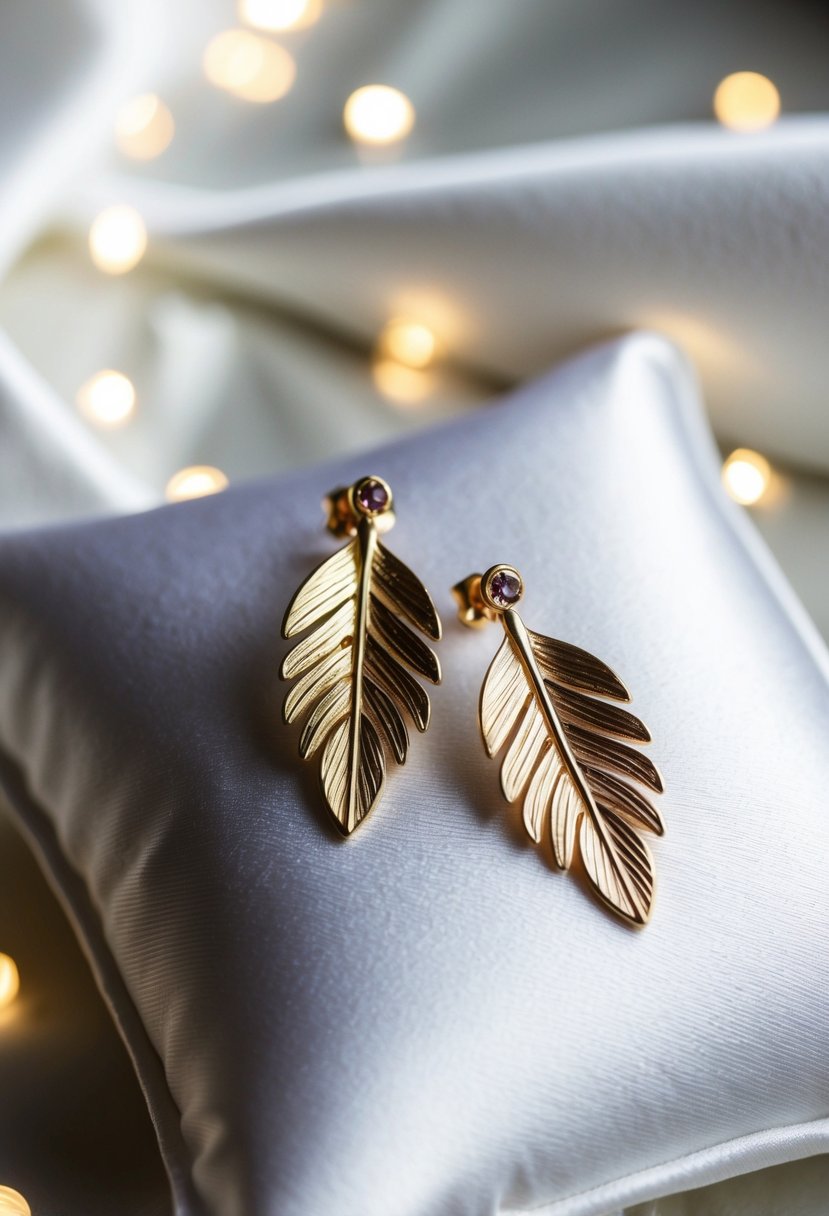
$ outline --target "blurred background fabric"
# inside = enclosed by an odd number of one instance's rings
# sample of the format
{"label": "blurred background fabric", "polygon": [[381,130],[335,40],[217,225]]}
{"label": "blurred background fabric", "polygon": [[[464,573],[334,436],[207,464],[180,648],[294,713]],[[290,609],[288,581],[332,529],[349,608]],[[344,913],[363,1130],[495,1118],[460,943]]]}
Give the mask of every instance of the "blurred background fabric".
{"label": "blurred background fabric", "polygon": [[[128,509],[161,501],[169,478],[182,466],[215,465],[233,480],[296,466],[489,401],[503,388],[585,345],[637,326],[666,331],[694,358],[722,447],[754,447],[774,462],[774,480],[755,517],[822,630],[829,631],[829,583],[822,555],[829,509],[829,414],[825,408],[823,354],[829,242],[825,55],[829,16],[821,5],[711,4],[667,9],[651,2],[504,5],[492,0],[260,0],[127,4],[51,0],[36,7],[9,4],[3,14],[0,156],[5,172],[0,234],[0,382],[3,386],[2,521],[8,527],[106,507]],[[392,85],[410,99],[415,124],[406,138],[380,146],[347,136],[341,114],[351,92],[374,81]],[[766,75],[779,90],[783,112],[776,124],[740,135],[711,119],[717,82],[746,67]],[[145,254],[128,274],[103,273],[90,259],[86,234],[99,211],[126,204],[136,209],[150,235]],[[101,369],[126,375],[137,398],[127,426],[79,419],[77,395]],[[377,354],[378,336],[392,317],[429,327],[437,346],[429,368],[413,368]],[[149,94],[162,108],[141,122],[128,104]]]}
{"label": "blurred background fabric", "polygon": [[[105,512],[134,510],[365,446],[460,411],[492,407],[503,390],[596,341],[642,326],[667,333],[695,364],[721,450],[750,449],[728,485],[744,501],[819,627],[829,636],[829,413],[826,402],[829,283],[829,9],[819,3],[699,3],[433,0],[125,0],[6,0],[0,23],[0,528],[22,527]],[[651,1216],[717,1211],[817,1215],[822,1166],[787,1166],[774,1183],[736,1182],[717,1194],[650,1205]],[[390,85],[404,97],[379,97],[347,131],[343,109],[357,89]],[[51,1054],[29,1057],[38,1093],[49,1094]],[[4,917],[0,929],[30,954],[33,938]],[[98,1058],[86,1023],[74,1047],[87,1060]],[[369,138],[395,126],[406,134],[378,144]],[[0,1081],[11,1052],[0,1031]],[[48,892],[33,899],[49,921]],[[760,75],[726,87],[741,71]]]}

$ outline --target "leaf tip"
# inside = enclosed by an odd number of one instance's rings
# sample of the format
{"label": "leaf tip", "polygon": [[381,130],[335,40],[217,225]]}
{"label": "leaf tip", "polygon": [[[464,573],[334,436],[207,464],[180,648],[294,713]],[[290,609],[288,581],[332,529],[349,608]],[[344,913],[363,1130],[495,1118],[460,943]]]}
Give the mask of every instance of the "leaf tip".
{"label": "leaf tip", "polygon": [[296,631],[295,624],[292,618],[296,594],[292,599],[287,608],[283,617],[280,630],[282,638],[287,640],[293,637]]}

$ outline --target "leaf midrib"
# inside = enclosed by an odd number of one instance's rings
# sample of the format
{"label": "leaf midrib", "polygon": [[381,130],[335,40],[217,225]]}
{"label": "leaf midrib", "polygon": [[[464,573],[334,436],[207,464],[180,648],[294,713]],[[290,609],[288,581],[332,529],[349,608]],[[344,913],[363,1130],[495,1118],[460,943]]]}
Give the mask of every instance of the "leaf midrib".
{"label": "leaf midrib", "polygon": [[578,790],[593,824],[605,847],[616,862],[616,869],[626,894],[632,905],[642,916],[643,912],[639,895],[633,888],[625,867],[619,861],[617,851],[584,776],[566,737],[563,726],[550,696],[534,655],[528,632],[519,614],[514,609],[507,609],[501,616],[504,629],[527,675],[532,693],[546,721],[559,755]]}
{"label": "leaf midrib", "polygon": [[355,622],[352,646],[351,692],[352,700],[349,728],[349,777],[346,825],[348,831],[352,831],[356,821],[356,805],[359,793],[360,739],[366,642],[368,627],[371,573],[377,541],[377,531],[372,521],[367,517],[363,517],[358,525],[357,538],[357,555],[359,563],[358,585],[355,609]]}

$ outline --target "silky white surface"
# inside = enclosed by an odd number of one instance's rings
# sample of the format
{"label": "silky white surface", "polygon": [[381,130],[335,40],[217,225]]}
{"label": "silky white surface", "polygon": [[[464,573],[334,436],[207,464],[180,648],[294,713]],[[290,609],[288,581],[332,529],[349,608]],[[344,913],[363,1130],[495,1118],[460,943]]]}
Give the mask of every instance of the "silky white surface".
{"label": "silky white surface", "polygon": [[[337,843],[321,821],[312,778],[292,760],[295,739],[276,726],[274,625],[287,592],[329,547],[310,508],[328,486],[365,472],[365,458],[123,522],[6,541],[0,560],[5,663],[0,734],[38,806],[12,782],[15,807],[73,908],[142,1073],[183,1211],[252,1216],[337,1211],[340,1216],[468,1216],[539,1209],[553,1216],[600,1216],[614,1207],[827,1149],[825,874],[829,842],[825,814],[828,655],[765,550],[721,491],[688,369],[660,339],[641,337],[584,358],[491,411],[391,447],[369,459],[395,486],[400,519],[389,544],[425,578],[448,618],[448,585],[469,569],[506,557],[523,569],[529,625],[591,647],[629,679],[666,781],[666,837],[654,844],[659,890],[653,923],[638,935],[614,922],[528,846],[497,792],[497,770],[482,758],[474,717],[478,687],[498,639],[447,625],[433,728],[390,784],[383,806],[353,841]],[[496,491],[479,498],[474,522],[454,528],[481,479]]]}
{"label": "silky white surface", "polygon": [[[72,123],[76,173],[67,189],[68,164],[49,151],[65,126],[38,105],[40,155],[53,177],[5,201],[2,259],[11,266],[44,210],[73,242],[38,246],[0,284],[0,323],[71,409],[77,386],[100,367],[115,366],[131,375],[138,389],[139,415],[126,431],[99,436],[127,473],[138,473],[157,496],[179,464],[209,461],[238,477],[296,466],[472,404],[513,379],[539,373],[556,358],[611,334],[644,325],[673,336],[695,360],[722,444],[754,444],[782,463],[787,493],[774,519],[762,508],[757,516],[816,620],[829,631],[829,576],[822,556],[829,524],[829,434],[826,427],[822,318],[827,310],[826,119],[786,119],[769,133],[742,137],[711,127],[667,128],[410,163],[292,178],[287,165],[315,168],[348,160],[339,143],[306,165],[289,129],[214,93],[192,76],[199,42],[221,18],[212,14],[181,10],[167,40],[153,36],[152,8],[130,46],[144,49],[144,81],[166,88],[185,118],[172,152],[144,171],[118,169],[103,122],[137,71],[129,66],[115,90],[110,75],[93,95],[83,74],[83,115]],[[372,382],[367,352],[383,321],[400,312],[433,324],[441,343],[443,363],[430,377],[425,407],[412,410],[388,404]],[[89,270],[83,236],[97,207],[126,198],[138,203],[150,224],[151,252],[127,284]],[[295,48],[299,59],[318,45],[334,54],[350,26],[344,13],[331,14]],[[168,61],[173,38],[189,25],[191,51],[178,77]],[[238,163],[237,150],[264,147],[256,185]],[[335,110],[341,79],[320,71],[328,107]],[[223,188],[205,172],[207,164],[225,166]],[[68,88],[59,114],[82,108]],[[417,154],[431,150],[418,127]],[[275,163],[272,138],[286,158]],[[801,493],[799,478],[816,472]]]}
{"label": "silky white surface", "polygon": [[[415,98],[421,120],[406,156],[418,158],[651,121],[654,96],[662,96],[658,117],[683,116],[700,89],[700,63],[714,81],[746,57],[752,38],[777,38],[772,18],[719,11],[715,40],[696,9],[674,13],[678,44],[665,82],[660,26],[646,3],[627,6],[624,19],[604,9],[605,51],[591,52],[590,11],[529,6],[521,15],[489,0],[410,6],[362,3],[329,12],[316,30],[292,41],[301,68],[296,94],[272,110],[251,110],[209,90],[197,77],[201,45],[234,17],[230,3],[118,4],[51,0],[5,5],[0,46],[0,164],[7,186],[0,201],[0,324],[13,340],[0,342],[0,524],[15,526],[101,511],[131,510],[158,500],[169,473],[189,461],[212,460],[240,479],[350,449],[493,395],[502,380],[541,370],[563,352],[632,325],[655,324],[683,343],[695,358],[722,442],[752,442],[787,460],[782,499],[755,514],[817,622],[829,633],[829,587],[825,556],[829,509],[823,322],[827,310],[825,119],[789,124],[759,139],[675,129],[549,146],[359,174],[333,118],[350,86],[391,75]],[[427,408],[414,412],[388,407],[371,381],[366,351],[380,323],[401,307],[434,322],[455,365],[436,371]],[[95,206],[133,196],[152,218],[150,258],[127,280],[106,280],[88,269],[83,228]],[[130,169],[112,156],[111,132],[116,103],[138,89],[158,87],[173,103],[180,130],[172,154],[146,169]],[[139,388],[139,414],[126,432],[90,435],[74,413],[73,394],[86,375],[111,364],[127,370]],[[790,72],[784,97],[796,96],[823,41],[805,36],[796,47],[775,49]],[[28,241],[56,225],[70,236],[26,251]],[[307,182],[290,179],[334,168],[343,171]],[[564,21],[580,52],[556,31]]]}
{"label": "silky white surface", "polygon": [[[829,299],[829,122],[792,119],[771,132],[747,137],[712,128],[642,132],[541,147],[530,147],[376,171],[368,181],[361,172],[286,183],[215,198],[156,183],[96,182],[94,199],[123,195],[140,206],[162,250],[185,266],[266,299],[273,299],[369,342],[390,313],[410,311],[412,298],[448,337],[454,357],[487,373],[514,378],[542,371],[553,359],[623,328],[662,329],[684,343],[700,369],[710,408],[721,432],[829,472],[829,415],[825,409],[822,322]],[[439,297],[429,310],[431,284]]]}

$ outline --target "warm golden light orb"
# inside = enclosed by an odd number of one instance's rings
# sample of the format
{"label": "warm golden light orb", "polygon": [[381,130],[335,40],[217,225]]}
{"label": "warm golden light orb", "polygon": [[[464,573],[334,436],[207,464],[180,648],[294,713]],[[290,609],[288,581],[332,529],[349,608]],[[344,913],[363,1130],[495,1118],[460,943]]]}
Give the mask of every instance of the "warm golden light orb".
{"label": "warm golden light orb", "polygon": [[10,1187],[0,1185],[0,1216],[32,1216],[31,1207],[21,1193]]}
{"label": "warm golden light orb", "polygon": [[142,217],[132,206],[118,204],[107,208],[98,215],[91,225],[89,236],[89,249],[94,264],[103,271],[110,274],[121,274],[130,270],[143,258],[147,245],[147,232]]}
{"label": "warm golden light orb", "polygon": [[218,34],[209,43],[203,56],[203,67],[208,80],[217,87],[247,101],[262,104],[274,102],[287,94],[296,79],[296,62],[287,50],[272,40],[246,29],[230,29]]}
{"label": "warm golden light orb", "polygon": [[322,9],[321,0],[238,0],[238,14],[240,19],[250,25],[265,32],[284,32],[307,28],[319,19]]}
{"label": "warm golden light orb", "polygon": [[724,462],[722,474],[724,485],[730,496],[741,505],[748,506],[758,503],[766,493],[771,482],[772,472],[769,461],[757,451],[741,448],[732,452]]}
{"label": "warm golden light orb", "polygon": [[133,414],[136,402],[136,394],[133,384],[127,376],[115,370],[106,369],[98,372],[80,386],[76,395],[76,403],[80,412],[89,421],[102,427],[113,428],[124,424]]}
{"label": "warm golden light orb", "polygon": [[779,117],[781,106],[780,95],[773,82],[761,74],[751,71],[739,71],[729,75],[722,80],[716,89],[713,100],[714,113],[719,122],[732,130],[746,132],[757,131],[768,127]]}
{"label": "warm golden light orb", "polygon": [[436,338],[432,330],[425,324],[401,318],[393,318],[383,327],[378,340],[378,351],[412,368],[424,368],[432,362],[436,349]]}
{"label": "warm golden light orb", "polygon": [[166,496],[169,501],[174,502],[201,497],[222,491],[229,485],[228,478],[220,469],[206,465],[186,467],[176,473],[169,481],[166,488]]}
{"label": "warm golden light orb", "polygon": [[155,93],[147,93],[134,98],[123,106],[118,112],[115,129],[116,145],[123,154],[137,160],[149,160],[161,154],[170,144],[174,136],[175,126],[171,112]]}
{"label": "warm golden light orb", "polygon": [[[18,969],[14,960],[6,954],[0,952],[0,1010],[6,1008],[14,1002],[18,995],[20,987],[20,981]],[[0,1188],[0,1196],[2,1196],[2,1188]],[[0,1214],[3,1210],[0,1206]]]}
{"label": "warm golden light orb", "polygon": [[395,359],[379,357],[372,362],[372,377],[376,388],[380,394],[395,405],[412,408],[421,404],[431,396],[434,390],[434,377],[432,372],[406,365]]}
{"label": "warm golden light orb", "polygon": [[406,137],[415,125],[415,110],[409,98],[395,88],[384,85],[369,85],[357,89],[348,99],[343,110],[343,120],[346,131],[355,142],[374,145],[384,145],[396,142]]}

